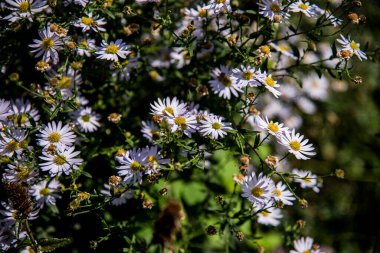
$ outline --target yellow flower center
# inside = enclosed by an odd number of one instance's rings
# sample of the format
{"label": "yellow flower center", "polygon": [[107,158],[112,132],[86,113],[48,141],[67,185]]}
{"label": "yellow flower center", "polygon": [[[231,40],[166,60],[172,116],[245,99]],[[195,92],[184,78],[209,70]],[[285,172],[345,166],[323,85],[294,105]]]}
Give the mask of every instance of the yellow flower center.
{"label": "yellow flower center", "polygon": [[288,52],[289,50],[286,46],[282,45],[279,45],[279,49],[280,47],[281,51]]}
{"label": "yellow flower center", "polygon": [[174,123],[182,128],[184,126],[186,126],[186,118],[181,116],[178,116],[180,117],[176,117],[174,120]]}
{"label": "yellow flower center", "polygon": [[278,197],[282,196],[281,195],[281,191],[277,189],[273,190],[272,193],[276,195]]}
{"label": "yellow flower center", "polygon": [[349,44],[352,49],[356,51],[359,50],[359,45],[355,42],[353,41]]}
{"label": "yellow flower center", "polygon": [[216,3],[222,4],[225,3],[226,0],[216,0]]}
{"label": "yellow flower center", "polygon": [[26,180],[28,177],[30,172],[28,168],[22,168],[18,170],[17,173],[17,177],[22,180]]}
{"label": "yellow flower center", "polygon": [[270,52],[270,47],[266,45],[262,46],[259,48],[261,52],[262,53],[266,55],[268,55]]}
{"label": "yellow flower center", "polygon": [[7,146],[7,150],[11,151],[12,152],[13,152],[19,149],[19,143],[17,141],[13,140],[9,141],[11,142],[8,142]]}
{"label": "yellow flower center", "polygon": [[307,250],[303,251],[303,253],[311,253],[311,251],[310,250]]}
{"label": "yellow flower center", "polygon": [[50,194],[50,190],[47,188],[42,188],[39,193],[44,196],[48,196]]}
{"label": "yellow flower center", "polygon": [[279,131],[279,127],[278,127],[277,123],[273,123],[272,120],[268,125],[268,130],[273,131],[271,132],[277,133]]}
{"label": "yellow flower center", "polygon": [[21,2],[19,6],[19,11],[23,13],[24,13],[28,11],[29,11],[30,8],[30,4],[26,1],[22,2]]}
{"label": "yellow flower center", "polygon": [[88,114],[84,115],[81,117],[84,122],[89,122],[90,120],[90,116],[91,115]]}
{"label": "yellow flower center", "polygon": [[212,128],[216,130],[222,129],[221,128],[221,124],[217,122],[216,122],[212,124]]}
{"label": "yellow flower center", "polygon": [[224,86],[228,87],[232,86],[232,82],[231,78],[228,77],[225,73],[221,73],[218,78],[218,79]]}
{"label": "yellow flower center", "polygon": [[280,6],[276,3],[272,3],[270,6],[270,10],[274,12],[280,12],[281,10]]}
{"label": "yellow flower center", "polygon": [[303,3],[301,4],[299,4],[298,7],[303,10],[308,10],[308,5],[307,5]]}
{"label": "yellow flower center", "polygon": [[303,180],[303,181],[307,183],[311,183],[311,178],[306,177],[301,179]]}
{"label": "yellow flower center", "polygon": [[264,193],[263,189],[257,186],[256,186],[252,188],[251,192],[253,196],[258,197],[262,196]]}
{"label": "yellow flower center", "polygon": [[59,87],[63,89],[69,89],[71,86],[71,78],[70,78],[66,76],[62,77],[62,78],[59,83]]}
{"label": "yellow flower center", "polygon": [[207,10],[203,9],[201,9],[198,14],[199,17],[203,18],[208,16],[208,14]]}
{"label": "yellow flower center", "polygon": [[150,155],[148,158],[148,161],[151,162],[156,162],[157,161],[157,157],[153,156],[154,155]]}
{"label": "yellow flower center", "polygon": [[301,149],[301,145],[300,142],[299,142],[295,140],[296,141],[291,141],[290,144],[291,149],[295,151],[299,151]]}
{"label": "yellow flower center", "polygon": [[93,19],[89,17],[82,17],[81,20],[82,23],[89,26],[90,25],[93,23]]}
{"label": "yellow flower center", "polygon": [[112,44],[108,46],[107,47],[105,51],[110,54],[116,54],[118,51],[118,46],[114,44]]}
{"label": "yellow flower center", "polygon": [[81,43],[81,45],[85,48],[89,47],[88,46],[88,42],[85,40],[84,39]]}
{"label": "yellow flower center", "polygon": [[265,217],[267,217],[269,214],[269,212],[265,211],[261,211],[260,213]]}
{"label": "yellow flower center", "polygon": [[172,115],[174,115],[174,111],[172,107],[166,107],[163,111],[162,113],[167,116]]}
{"label": "yellow flower center", "polygon": [[145,168],[137,161],[133,161],[130,166],[130,169],[135,172],[142,171],[144,171]]}
{"label": "yellow flower center", "polygon": [[62,165],[66,163],[66,161],[67,161],[65,156],[61,155],[57,155],[59,154],[55,155],[53,159],[54,163],[58,165]]}
{"label": "yellow flower center", "polygon": [[243,79],[248,80],[252,79],[254,75],[251,71],[244,71],[242,74]]}
{"label": "yellow flower center", "polygon": [[275,86],[275,81],[270,77],[266,77],[265,79],[265,83],[266,82],[268,86],[273,87]]}
{"label": "yellow flower center", "polygon": [[159,73],[157,71],[153,70],[149,72],[150,77],[155,80],[157,80],[159,77]]}
{"label": "yellow flower center", "polygon": [[59,133],[57,132],[53,132],[48,136],[48,140],[53,143],[56,143],[60,141],[61,137]]}
{"label": "yellow flower center", "polygon": [[54,40],[52,38],[46,37],[48,38],[44,38],[42,41],[42,48],[47,51],[51,49],[52,47],[53,49],[54,44]]}

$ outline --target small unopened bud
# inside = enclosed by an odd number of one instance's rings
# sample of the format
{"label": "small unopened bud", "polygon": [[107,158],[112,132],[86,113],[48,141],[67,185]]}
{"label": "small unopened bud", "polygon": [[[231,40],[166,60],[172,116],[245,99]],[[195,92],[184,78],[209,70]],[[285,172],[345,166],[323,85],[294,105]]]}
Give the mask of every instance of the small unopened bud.
{"label": "small unopened bud", "polygon": [[357,7],[361,7],[362,6],[362,2],[360,0],[356,0],[352,3]]}
{"label": "small unopened bud", "polygon": [[71,50],[75,50],[76,48],[76,43],[73,41],[68,41],[67,43],[66,41],[66,46]]}
{"label": "small unopened bud", "polygon": [[86,192],[82,192],[78,193],[78,199],[81,201],[85,200],[90,198],[90,194]]}
{"label": "small unopened bud", "polygon": [[14,72],[9,75],[9,79],[13,82],[17,82],[18,81],[20,77],[18,73]]}
{"label": "small unopened bud", "polygon": [[255,115],[259,115],[260,113],[254,106],[250,106],[249,109],[250,113],[254,114]]}
{"label": "small unopened bud", "polygon": [[120,122],[122,115],[117,113],[112,113],[107,117],[108,121],[109,121],[113,123],[117,123]]}
{"label": "small unopened bud", "polygon": [[302,229],[305,227],[306,223],[306,221],[302,220],[297,220],[296,223],[299,228]]}
{"label": "small unopened bud", "polygon": [[278,14],[275,14],[273,17],[274,24],[275,23],[281,23],[282,21],[282,16]]}
{"label": "small unopened bud", "polygon": [[199,95],[203,96],[207,96],[209,94],[208,87],[204,85],[200,85],[198,86],[197,86],[196,90]]}
{"label": "small unopened bud", "polygon": [[75,62],[72,62],[70,66],[75,70],[80,70],[84,67],[83,66],[82,62],[78,61],[73,61]]}
{"label": "small unopened bud", "polygon": [[303,199],[299,200],[300,207],[303,208],[307,208],[308,206],[308,201],[306,199]]}
{"label": "small unopened bud", "polygon": [[250,161],[250,156],[245,154],[240,157],[240,162],[244,165],[249,165]]}
{"label": "small unopened bud", "polygon": [[158,123],[162,122],[163,119],[162,118],[160,115],[153,115],[152,118],[153,122]]}
{"label": "small unopened bud", "polygon": [[362,77],[358,75],[357,75],[351,80],[357,85],[363,84],[362,83]]}
{"label": "small unopened bud", "polygon": [[230,46],[235,45],[237,42],[237,35],[233,35],[235,34],[231,35],[231,36],[227,38],[227,41]]}
{"label": "small unopened bud", "polygon": [[143,204],[142,204],[144,209],[152,209],[153,205],[153,202],[151,200],[147,199],[146,198],[143,202]]}
{"label": "small unopened bud", "polygon": [[42,60],[41,60],[37,62],[35,66],[36,70],[42,72],[44,72],[50,70],[51,68],[50,64]]}
{"label": "small unopened bud", "polygon": [[353,54],[352,51],[344,49],[343,49],[338,52],[338,56],[343,59],[349,59],[351,58]]}
{"label": "small unopened bud", "polygon": [[335,175],[337,178],[344,179],[345,173],[343,169],[336,169],[335,171]]}
{"label": "small unopened bud", "polygon": [[316,50],[317,52],[317,46],[315,42],[309,42],[308,45],[308,49],[315,52]]}
{"label": "small unopened bud", "polygon": [[114,175],[113,175],[109,177],[108,182],[110,186],[115,186],[119,184],[120,184],[121,180],[121,177]]}
{"label": "small unopened bud", "polygon": [[209,225],[206,229],[206,233],[209,235],[213,235],[217,234],[217,231],[216,227],[215,227],[211,225]]}
{"label": "small unopened bud", "polygon": [[236,238],[240,241],[243,241],[244,237],[244,233],[240,231],[239,230],[236,234]]}
{"label": "small unopened bud", "polygon": [[253,61],[254,65],[256,65],[257,66],[262,64],[263,62],[263,61],[262,57],[259,56],[254,58],[254,63]]}
{"label": "small unopened bud", "polygon": [[280,200],[278,201],[277,202],[277,207],[279,208],[283,208],[284,207],[284,203]]}
{"label": "small unopened bud", "polygon": [[360,14],[359,19],[360,24],[365,24],[367,19],[365,15],[361,15]]}
{"label": "small unopened bud", "polygon": [[253,102],[255,98],[255,94],[253,92],[249,92],[247,95],[247,99],[251,102]]}
{"label": "small unopened bud", "polygon": [[58,30],[59,26],[59,25],[55,23],[51,23],[49,26],[50,31],[52,32],[56,32]]}
{"label": "small unopened bud", "polygon": [[80,205],[80,201],[79,199],[75,199],[69,203],[69,209],[73,211],[77,209],[77,207],[78,209]]}
{"label": "small unopened bud", "polygon": [[243,174],[245,174],[248,170],[249,166],[247,165],[242,165],[239,167],[239,171]]}
{"label": "small unopened bud", "polygon": [[320,247],[321,246],[317,244],[313,244],[312,248],[313,252],[316,251],[314,252],[319,252]]}
{"label": "small unopened bud", "polygon": [[168,189],[166,188],[162,188],[159,192],[161,196],[166,196],[168,192]]}
{"label": "small unopened bud", "polygon": [[180,170],[182,166],[180,162],[176,162],[174,165],[174,166],[176,170]]}
{"label": "small unopened bud", "polygon": [[279,162],[279,161],[278,157],[270,155],[265,159],[265,163],[269,166],[275,168],[276,168]]}
{"label": "small unopened bud", "polygon": [[351,23],[355,24],[359,24],[359,17],[357,13],[351,12],[347,15],[347,17]]}

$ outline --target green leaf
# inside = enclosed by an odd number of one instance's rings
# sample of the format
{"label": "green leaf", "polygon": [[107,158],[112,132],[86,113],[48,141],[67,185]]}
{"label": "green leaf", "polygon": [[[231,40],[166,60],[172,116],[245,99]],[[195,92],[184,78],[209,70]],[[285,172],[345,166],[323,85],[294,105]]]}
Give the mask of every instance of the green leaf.
{"label": "green leaf", "polygon": [[39,241],[40,246],[40,250],[44,252],[51,252],[59,248],[60,248],[64,247],[68,245],[72,242],[72,239],[70,238],[46,238],[48,239],[43,239]]}

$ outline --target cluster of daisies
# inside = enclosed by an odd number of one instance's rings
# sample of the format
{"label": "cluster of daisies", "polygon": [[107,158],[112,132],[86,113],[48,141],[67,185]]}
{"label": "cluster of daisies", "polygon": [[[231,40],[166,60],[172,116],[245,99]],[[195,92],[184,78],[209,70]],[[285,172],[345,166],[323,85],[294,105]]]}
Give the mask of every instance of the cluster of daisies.
{"label": "cluster of daisies", "polygon": [[[241,196],[245,198],[252,203],[257,218],[257,222],[264,225],[277,226],[279,225],[283,216],[282,209],[285,205],[293,205],[293,201],[297,199],[292,191],[288,188],[289,186],[280,181],[276,182],[271,178],[261,173],[257,175],[252,168],[247,172],[245,176],[240,174],[241,175],[234,176],[234,181],[241,185],[242,192]],[[318,181],[318,176],[306,170],[292,169],[291,174],[295,183],[299,183],[300,187],[304,189],[310,188],[319,193],[319,187],[321,187],[321,182]]]}

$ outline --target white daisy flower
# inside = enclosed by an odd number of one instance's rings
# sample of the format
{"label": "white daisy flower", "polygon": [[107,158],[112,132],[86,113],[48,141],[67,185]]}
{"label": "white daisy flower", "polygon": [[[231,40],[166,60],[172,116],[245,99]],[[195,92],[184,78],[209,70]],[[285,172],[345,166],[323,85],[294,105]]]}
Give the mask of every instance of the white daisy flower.
{"label": "white daisy flower", "polygon": [[58,89],[61,94],[62,98],[65,99],[71,98],[74,94],[74,90],[80,86],[83,82],[81,75],[79,72],[70,67],[68,67],[66,71],[62,73],[58,74],[56,71],[52,71],[49,73],[50,79],[50,83],[53,84],[57,91]]}
{"label": "white daisy flower", "polygon": [[86,133],[89,132],[93,132],[97,130],[97,129],[100,125],[99,120],[100,120],[100,116],[96,113],[92,111],[91,107],[84,107],[86,108],[82,108],[72,115],[73,120],[74,119],[80,130]]}
{"label": "white daisy flower", "polygon": [[360,49],[360,44],[355,42],[355,41],[350,39],[350,37],[349,35],[347,40],[341,33],[340,38],[341,36],[340,40],[338,37],[337,42],[340,43],[342,46],[342,50],[347,50],[354,54],[362,61],[362,59],[367,59],[367,58],[366,54],[362,51]]}
{"label": "white daisy flower", "polygon": [[7,116],[11,115],[10,105],[10,101],[8,101],[4,99],[0,99],[0,121],[5,121],[7,120]]}
{"label": "white daisy flower", "polygon": [[69,175],[81,165],[83,161],[83,159],[77,157],[81,151],[74,151],[75,147],[62,147],[55,150],[54,154],[46,150],[42,150],[42,156],[38,157],[45,162],[40,163],[40,167],[42,171],[48,171],[52,177],[63,175],[61,174]]}
{"label": "white daisy flower", "polygon": [[35,39],[33,40],[34,44],[31,44],[28,46],[32,48],[31,52],[36,53],[35,58],[40,57],[42,54],[42,60],[46,62],[47,62],[51,61],[54,65],[58,63],[59,59],[58,51],[59,51],[63,49],[63,42],[61,38],[54,32],[51,32],[49,27],[48,26],[44,29],[39,31],[39,35],[41,39]]}
{"label": "white daisy flower", "polygon": [[107,43],[107,42],[103,40],[100,47],[98,47],[96,54],[98,54],[97,58],[99,59],[103,59],[112,61],[117,62],[120,58],[125,59],[130,52],[132,51],[128,50],[131,47],[127,45],[120,39],[119,39],[114,42]]}
{"label": "white daisy flower", "polygon": [[231,73],[230,69],[226,66],[221,65],[219,68],[215,68],[212,72],[211,75],[213,79],[213,80],[208,81],[214,93],[218,95],[220,97],[222,97],[226,99],[231,99],[231,94],[236,97],[240,96],[239,95],[238,92],[242,93],[243,91],[238,84],[236,79]]}
{"label": "white daisy flower", "polygon": [[265,87],[268,90],[277,98],[281,95],[281,92],[275,88],[277,88],[281,86],[273,79],[271,74],[267,75],[265,71],[264,71],[263,75],[259,78],[260,81]]}
{"label": "white daisy flower", "polygon": [[[112,187],[108,184],[104,184],[104,189],[101,190],[101,193],[106,196],[111,197],[112,197],[112,201],[110,203],[111,205],[118,206],[122,205],[126,203],[128,199],[131,199],[134,195],[134,191],[132,190],[127,190],[125,186],[123,184],[119,184],[116,186]],[[111,192],[112,190],[112,194]]]}
{"label": "white daisy flower", "polygon": [[23,159],[23,158],[18,157],[16,161],[15,160],[15,165],[9,164],[7,169],[6,167],[3,176],[4,180],[8,182],[17,182],[31,184],[38,178],[38,171],[33,168],[35,167],[29,167]]}
{"label": "white daisy flower", "polygon": [[104,18],[100,18],[97,16],[93,16],[93,13],[89,12],[87,12],[84,16],[75,21],[73,25],[76,27],[82,28],[82,32],[86,32],[87,31],[92,30],[96,32],[106,32],[106,29],[101,26],[105,25],[107,23]]}
{"label": "white daisy flower", "polygon": [[320,251],[319,246],[315,245],[313,245],[313,238],[309,237],[302,237],[298,240],[294,240],[294,242],[293,242],[295,250],[290,250],[290,253],[303,253],[307,252],[314,253],[322,253],[324,252]]}
{"label": "white daisy flower", "polygon": [[262,3],[258,3],[259,7],[259,13],[273,21],[277,21],[282,22],[286,19],[290,17],[290,16],[291,15],[284,11],[284,6],[277,0],[263,0]]}
{"label": "white daisy flower", "polygon": [[37,134],[37,137],[39,137],[38,141],[38,145],[43,146],[41,147],[47,148],[51,145],[53,145],[57,147],[67,147],[72,146],[75,141],[76,136],[75,136],[74,132],[72,132],[68,124],[62,126],[62,122],[60,121],[57,123],[53,121],[54,122],[49,122],[48,125],[44,125],[39,134]]}
{"label": "white daisy flower", "polygon": [[78,55],[83,56],[90,57],[92,53],[91,51],[95,50],[96,48],[95,44],[95,40],[94,39],[86,38],[81,38],[78,42],[76,51]]}
{"label": "white daisy flower", "polygon": [[6,3],[5,8],[6,8],[12,11],[12,13],[7,16],[6,15],[3,19],[7,20],[12,23],[19,20],[23,19],[27,19],[31,22],[33,21],[32,19],[33,15],[42,11],[47,8],[48,8],[47,1],[45,0],[5,0]]}
{"label": "white daisy flower", "polygon": [[169,163],[170,161],[170,159],[163,158],[158,150],[157,146],[151,146],[153,147],[148,147],[143,150],[146,154],[148,164],[148,168],[149,168],[146,173],[146,174],[150,174],[153,172],[155,172],[162,166]]}
{"label": "white daisy flower", "polygon": [[206,117],[206,119],[205,120],[201,120],[201,123],[199,127],[199,132],[204,136],[211,136],[212,139],[218,139],[219,137],[222,138],[226,135],[228,130],[232,130],[231,125],[231,123],[229,123],[223,122],[224,118],[220,116],[209,116],[211,117]]}
{"label": "white daisy flower", "polygon": [[151,114],[156,115],[171,117],[174,117],[185,114],[186,112],[187,105],[181,101],[179,101],[175,96],[172,100],[168,97],[165,99],[161,100],[160,98],[152,104],[151,105]]}
{"label": "white daisy flower", "polygon": [[186,20],[187,19],[197,21],[204,21],[213,17],[215,14],[214,10],[212,9],[210,5],[203,4],[201,7],[201,5],[197,5],[195,9],[194,8],[188,9],[187,7],[184,11]]}
{"label": "white daisy flower", "polygon": [[328,97],[328,93],[329,81],[323,74],[320,78],[316,73],[312,73],[302,79],[302,90],[310,97],[317,100],[325,101]]}
{"label": "white daisy flower", "polygon": [[294,13],[300,12],[304,14],[308,17],[311,17],[315,15],[316,14],[314,9],[314,5],[310,5],[310,3],[308,2],[303,2],[302,0],[298,0],[297,2],[292,3],[289,7],[289,11],[292,12],[296,12]]}
{"label": "white daisy flower", "polygon": [[298,176],[294,178],[294,182],[300,183],[301,188],[305,189],[306,188],[312,188],[317,194],[320,190],[319,187],[322,186],[318,183],[318,179],[317,175],[314,174],[309,171],[301,170],[297,169],[293,169],[292,172],[292,174],[294,174]]}
{"label": "white daisy flower", "polygon": [[259,224],[273,226],[275,227],[279,225],[280,223],[281,218],[283,217],[281,209],[274,207],[271,206],[263,208],[263,210],[259,211],[261,209],[255,208],[254,209],[257,213],[257,221]]}
{"label": "white daisy flower", "polygon": [[143,127],[142,127],[141,131],[144,137],[150,141],[152,143],[156,142],[155,141],[160,139],[162,135],[159,128],[151,121],[142,121],[142,123]]}
{"label": "white daisy flower", "polygon": [[30,193],[34,198],[37,202],[39,207],[43,209],[45,203],[48,206],[57,204],[56,203],[56,199],[60,199],[61,197],[58,193],[61,186],[59,181],[58,181],[54,179],[52,180],[46,180],[39,183],[35,185],[32,185],[29,191]]}
{"label": "white daisy flower", "polygon": [[244,181],[241,185],[243,194],[240,196],[247,198],[252,204],[260,209],[268,205],[273,204],[273,190],[275,190],[275,185],[272,179],[260,173],[257,177],[254,171],[252,174],[245,177]]}
{"label": "white daisy flower", "polygon": [[139,149],[133,149],[125,152],[120,159],[116,159],[121,165],[116,167],[119,176],[124,177],[124,181],[129,184],[133,184],[137,182],[142,185],[142,180],[143,174],[146,174],[147,169],[149,165],[147,158],[146,151]]}
{"label": "white daisy flower", "polygon": [[284,125],[285,124],[271,121],[269,121],[267,116],[264,121],[264,119],[263,119],[259,116],[257,116],[256,121],[258,127],[264,130],[268,131],[268,133],[272,135],[277,136],[285,131],[289,130],[288,129],[287,127],[284,127]]}
{"label": "white daisy flower", "polygon": [[233,75],[236,79],[236,81],[241,88],[244,87],[248,86],[253,87],[261,86],[262,85],[259,81],[262,76],[262,74],[259,70],[255,70],[255,68],[250,66],[245,66],[243,65],[239,68],[232,69]]}
{"label": "white daisy flower", "polygon": [[181,47],[174,47],[170,52],[170,63],[175,65],[177,69],[181,69],[182,68],[190,63],[191,58],[188,51],[185,49]]}
{"label": "white daisy flower", "polygon": [[217,14],[225,12],[232,12],[232,9],[230,4],[230,0],[210,0],[209,5],[210,6],[214,9]]}
{"label": "white daisy flower", "polygon": [[22,127],[26,127],[31,126],[31,124],[30,118],[31,119],[35,122],[37,122],[40,118],[40,116],[37,110],[33,108],[29,100],[24,101],[21,97],[21,99],[16,99],[16,100],[12,102],[10,113],[12,114],[7,117],[9,121],[9,122],[13,124],[13,126],[19,126],[19,123]]}
{"label": "white daisy flower", "polygon": [[271,42],[269,45],[274,48],[274,49],[282,54],[295,60],[299,59],[292,53],[292,50],[288,44],[284,42],[280,42],[278,46],[277,44]]}
{"label": "white daisy flower", "polygon": [[177,132],[175,131],[183,132],[186,136],[191,137],[191,133],[195,132],[197,127],[197,122],[196,117],[195,115],[187,114],[182,114],[184,115],[179,115],[175,117],[171,117],[167,119],[168,122],[171,128],[172,133],[173,132]]}
{"label": "white daisy flower", "polygon": [[21,154],[26,147],[27,149],[27,144],[26,140],[27,136],[27,132],[24,130],[18,129],[14,129],[8,133],[4,132],[0,132],[0,154],[10,157],[11,157],[15,154]]}
{"label": "white daisy flower", "polygon": [[293,205],[292,201],[293,201],[296,199],[293,194],[289,191],[286,185],[280,181],[276,184],[276,188],[271,192],[274,194],[274,198],[276,202],[280,201],[285,205]]}
{"label": "white daisy flower", "polygon": [[309,140],[308,139],[304,139],[304,136],[298,133],[295,133],[295,129],[291,130],[293,131],[285,131],[279,138],[279,140],[280,144],[284,145],[288,150],[288,152],[292,153],[297,159],[304,160],[311,159],[307,156],[312,156],[316,154],[317,153],[313,152],[314,148],[311,144],[307,144]]}

